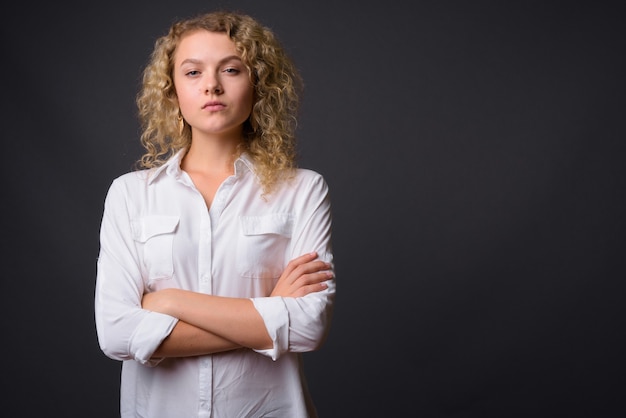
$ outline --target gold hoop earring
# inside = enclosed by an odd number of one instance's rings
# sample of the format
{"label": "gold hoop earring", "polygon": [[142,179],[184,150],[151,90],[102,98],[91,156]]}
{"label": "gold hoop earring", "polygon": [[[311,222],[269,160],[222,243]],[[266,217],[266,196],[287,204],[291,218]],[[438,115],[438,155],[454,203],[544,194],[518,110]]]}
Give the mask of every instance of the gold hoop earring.
{"label": "gold hoop earring", "polygon": [[184,128],[184,120],[182,115],[179,110],[179,112],[177,117],[179,132],[179,134],[182,135]]}

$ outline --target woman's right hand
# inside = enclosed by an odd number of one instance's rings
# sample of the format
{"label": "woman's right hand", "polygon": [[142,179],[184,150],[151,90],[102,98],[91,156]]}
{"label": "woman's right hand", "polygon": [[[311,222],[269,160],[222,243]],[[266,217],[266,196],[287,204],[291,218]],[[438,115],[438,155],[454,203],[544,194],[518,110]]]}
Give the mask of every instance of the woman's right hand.
{"label": "woman's right hand", "polygon": [[317,252],[305,254],[290,261],[280,277],[270,296],[295,297],[301,297],[314,292],[325,290],[328,286],[325,282],[333,277],[332,267],[330,264],[317,259]]}

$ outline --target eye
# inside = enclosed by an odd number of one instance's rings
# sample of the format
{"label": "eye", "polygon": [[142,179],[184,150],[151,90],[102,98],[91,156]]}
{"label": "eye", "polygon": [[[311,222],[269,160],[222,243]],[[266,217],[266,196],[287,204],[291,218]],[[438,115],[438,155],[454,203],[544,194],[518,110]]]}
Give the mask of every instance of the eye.
{"label": "eye", "polygon": [[228,67],[223,70],[225,73],[232,74],[236,74],[240,73],[240,70],[236,68],[232,67]]}
{"label": "eye", "polygon": [[197,76],[199,73],[199,71],[197,70],[190,70],[185,73],[186,76]]}

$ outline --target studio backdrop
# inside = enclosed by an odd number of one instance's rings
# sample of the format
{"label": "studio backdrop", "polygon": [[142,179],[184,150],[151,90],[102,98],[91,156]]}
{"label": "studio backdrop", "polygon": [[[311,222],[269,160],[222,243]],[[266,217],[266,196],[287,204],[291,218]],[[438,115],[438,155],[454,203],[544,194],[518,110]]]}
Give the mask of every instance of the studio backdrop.
{"label": "studio backdrop", "polygon": [[323,173],[331,189],[337,297],[331,332],[324,347],[304,356],[309,386],[322,418],[367,417],[625,417],[626,291],[626,133],[625,114],[626,34],[618,2],[387,1],[383,2],[179,1],[82,2],[77,4],[17,2],[2,6],[3,144],[2,264],[3,406],[15,416],[118,417],[120,363],[104,357],[98,346],[92,314],[99,229],[105,193],[114,178],[130,170],[141,152],[134,98],[154,41],[175,19],[221,8],[248,12],[274,30],[294,59],[306,82],[298,130],[299,165]]}

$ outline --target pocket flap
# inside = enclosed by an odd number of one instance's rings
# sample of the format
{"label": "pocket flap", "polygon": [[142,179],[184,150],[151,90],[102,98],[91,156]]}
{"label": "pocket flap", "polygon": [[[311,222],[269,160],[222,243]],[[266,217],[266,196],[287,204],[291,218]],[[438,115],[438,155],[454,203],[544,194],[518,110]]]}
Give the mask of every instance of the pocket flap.
{"label": "pocket flap", "polygon": [[179,223],[179,216],[171,216],[153,215],[139,218],[131,221],[131,228],[133,239],[139,242],[145,243],[149,238],[162,234],[171,233],[175,231]]}
{"label": "pocket flap", "polygon": [[247,236],[251,235],[276,234],[290,237],[292,233],[293,223],[293,216],[288,213],[279,213],[275,214],[258,216],[240,216],[240,222],[242,233]]}

